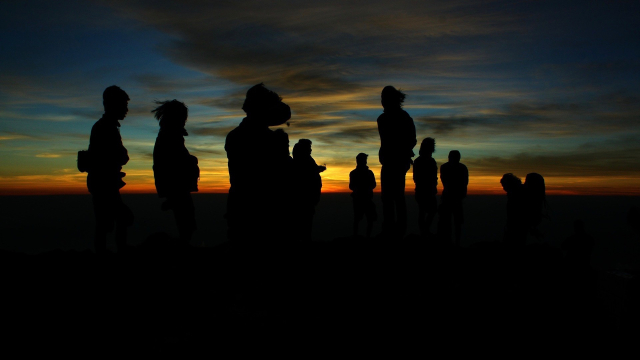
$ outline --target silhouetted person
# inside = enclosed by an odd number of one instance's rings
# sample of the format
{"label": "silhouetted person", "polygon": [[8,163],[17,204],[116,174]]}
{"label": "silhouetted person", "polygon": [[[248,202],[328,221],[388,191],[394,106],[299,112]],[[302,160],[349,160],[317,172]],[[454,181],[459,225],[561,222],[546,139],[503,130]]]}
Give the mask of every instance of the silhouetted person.
{"label": "silhouetted person", "polygon": [[581,273],[588,274],[591,268],[590,262],[594,243],[594,239],[585,232],[585,223],[581,220],[576,220],[574,223],[574,234],[566,239],[562,245],[562,249],[566,251],[565,257],[565,261],[570,270],[575,273]]}
{"label": "silhouetted person", "polygon": [[526,175],[524,186],[526,197],[526,214],[528,223],[527,225],[528,229],[535,237],[540,238],[542,235],[537,228],[541,222],[543,218],[548,218],[547,211],[546,213],[547,205],[545,193],[546,190],[544,178],[538,173],[530,173]]}
{"label": "silhouetted person", "polygon": [[312,150],[311,148],[312,142],[307,139],[300,139],[293,147],[292,175],[293,181],[292,185],[293,221],[294,238],[305,241],[310,241],[312,233],[312,224],[316,206],[320,199],[322,184],[320,173],[327,168],[323,166],[318,166],[316,162],[311,155]]}
{"label": "silhouetted person", "polygon": [[505,244],[517,248],[523,248],[526,244],[526,238],[528,230],[528,219],[527,201],[524,187],[520,178],[511,173],[504,174],[500,182],[507,195],[507,223],[505,227],[504,238]]}
{"label": "silhouetted person", "polygon": [[122,179],[126,174],[120,171],[129,159],[127,150],[123,145],[119,129],[120,125],[119,121],[124,119],[128,112],[128,104],[129,98],[125,91],[114,85],[105,89],[103,95],[104,115],[92,126],[89,148],[91,163],[88,171],[87,182],[88,189],[92,196],[94,211],[96,220],[95,239],[95,252],[102,254],[106,252],[106,235],[114,230],[114,224],[116,232],[115,236],[118,252],[126,252],[127,229],[133,222],[133,215],[131,211],[123,202],[119,190],[126,184]]}
{"label": "silhouetted person", "polygon": [[448,159],[449,161],[441,166],[440,173],[443,189],[439,211],[438,234],[445,239],[451,240],[451,221],[453,217],[455,244],[459,247],[461,238],[461,230],[464,220],[462,202],[467,194],[467,189],[469,178],[467,166],[459,162],[461,157],[459,150],[452,150],[449,154]]}
{"label": "silhouetted person", "polygon": [[419,152],[419,157],[414,160],[413,177],[415,184],[415,198],[419,207],[419,224],[422,237],[431,236],[430,229],[431,225],[437,213],[438,204],[437,199],[438,168],[435,159],[431,156],[435,151],[435,139],[428,137],[422,141]]}
{"label": "silhouetted person", "polygon": [[282,129],[272,130],[268,127],[284,124],[291,116],[290,109],[275,92],[268,90],[262,83],[249,88],[242,108],[247,115],[238,126],[227,135],[225,144],[228,160],[230,186],[226,216],[229,228],[228,235],[230,239],[254,242],[266,239],[271,240],[287,240],[284,224],[288,213],[291,159],[289,152],[289,143],[288,136]]}
{"label": "silhouetted person", "polygon": [[373,224],[377,219],[377,214],[375,205],[373,202],[373,191],[376,187],[376,182],[374,174],[367,165],[368,154],[361,153],[356,156],[357,167],[349,173],[349,189],[353,191],[351,195],[353,202],[354,216],[353,227],[354,237],[358,237],[358,226],[361,219],[366,216],[367,221],[366,234],[367,238],[371,237]]}
{"label": "silhouetted person", "polygon": [[199,174],[198,161],[196,157],[191,155],[185,145],[184,136],[188,135],[185,129],[188,114],[188,110],[185,104],[174,99],[170,101],[156,102],[159,106],[153,110],[154,116],[159,122],[160,129],[155,143],[153,155],[153,167],[156,187],[159,197],[168,199],[162,205],[163,210],[173,210],[182,245],[188,245],[196,228],[195,209],[190,192],[198,191],[197,184]]}
{"label": "silhouetted person", "polygon": [[386,86],[381,92],[381,101],[384,111],[377,119],[378,129],[380,135],[381,145],[379,152],[379,160],[382,165],[381,174],[381,193],[383,205],[383,233],[392,236],[403,236],[406,231],[407,215],[405,195],[405,176],[411,165],[414,154],[413,149],[417,142],[414,122],[407,112],[401,108],[406,95],[392,86]]}

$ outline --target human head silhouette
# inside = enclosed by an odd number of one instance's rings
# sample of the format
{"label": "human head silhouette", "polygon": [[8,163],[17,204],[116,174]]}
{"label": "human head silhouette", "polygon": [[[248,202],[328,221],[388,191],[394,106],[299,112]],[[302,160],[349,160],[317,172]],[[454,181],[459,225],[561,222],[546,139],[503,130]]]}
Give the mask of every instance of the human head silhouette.
{"label": "human head silhouette", "polygon": [[381,95],[381,103],[384,109],[392,109],[401,108],[406,96],[402,91],[398,90],[392,86],[387,86],[383,88]]}
{"label": "human head silhouette", "polygon": [[461,158],[460,152],[457,150],[451,150],[448,156],[448,157],[449,162],[455,163],[459,163]]}
{"label": "human head silhouette", "polygon": [[252,86],[247,92],[245,100],[243,104],[242,108],[249,117],[259,119],[265,126],[275,126],[283,124],[290,119],[291,115],[289,106],[282,102],[281,97],[276,93],[266,88],[263,83]]}
{"label": "human head silhouette", "polygon": [[301,139],[294,145],[292,153],[294,159],[303,157],[310,156],[312,151],[311,147],[312,143],[311,140],[307,139]]}
{"label": "human head silhouette", "polygon": [[500,182],[505,192],[509,192],[515,188],[516,187],[522,185],[521,179],[511,173],[505,173],[500,181]]}
{"label": "human head silhouette", "polygon": [[585,232],[585,222],[580,219],[578,219],[574,221],[574,230],[576,234],[584,234]]}
{"label": "human head silhouette", "polygon": [[126,116],[128,112],[128,102],[130,99],[126,92],[116,85],[111,86],[106,88],[103,93],[103,104],[105,112],[105,115],[115,118],[119,120],[123,120]]}
{"label": "human head silhouette", "polygon": [[366,166],[367,164],[368,154],[363,153],[359,153],[356,157],[357,166]]}
{"label": "human head silhouette", "polygon": [[525,185],[530,193],[540,198],[545,198],[545,182],[543,176],[537,173],[528,173],[525,178]]}
{"label": "human head silhouette", "polygon": [[160,101],[155,101],[159,106],[150,112],[155,113],[154,116],[158,121],[161,129],[174,129],[179,130],[183,129],[186,123],[188,115],[188,109],[185,104],[175,99],[174,100]]}
{"label": "human head silhouette", "polygon": [[430,155],[434,153],[435,151],[435,139],[431,138],[432,137],[428,137],[422,140],[419,152],[420,155]]}

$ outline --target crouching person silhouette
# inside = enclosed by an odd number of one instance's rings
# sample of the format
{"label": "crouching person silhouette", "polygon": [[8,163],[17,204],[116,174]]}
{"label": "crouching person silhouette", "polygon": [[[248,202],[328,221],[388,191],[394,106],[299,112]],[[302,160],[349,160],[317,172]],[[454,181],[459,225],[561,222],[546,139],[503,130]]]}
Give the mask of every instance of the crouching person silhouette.
{"label": "crouching person silhouette", "polygon": [[293,146],[293,158],[292,167],[293,175],[292,194],[294,216],[293,217],[293,232],[294,240],[310,241],[312,236],[312,229],[313,217],[315,213],[315,208],[320,199],[322,184],[320,173],[327,169],[323,166],[318,166],[316,162],[311,155],[312,150],[311,148],[312,142],[307,139],[301,139]]}
{"label": "crouching person silhouette", "polygon": [[185,104],[174,99],[170,101],[156,102],[159,106],[153,110],[154,116],[159,122],[160,129],[155,144],[153,154],[153,167],[156,189],[159,197],[168,199],[162,205],[163,210],[172,209],[175,218],[179,233],[181,244],[185,246],[189,245],[193,233],[196,229],[195,210],[192,198],[190,193],[198,191],[197,184],[199,176],[198,159],[190,154],[185,145],[184,136],[188,135],[185,129],[188,113],[188,109]]}
{"label": "crouching person silhouette", "polygon": [[358,226],[362,218],[366,216],[367,221],[366,234],[367,238],[371,237],[373,224],[377,219],[377,214],[375,206],[373,202],[373,191],[376,187],[376,182],[374,174],[367,165],[368,154],[361,153],[356,156],[357,167],[349,174],[350,181],[349,184],[349,189],[353,191],[351,195],[353,202],[354,215],[353,226],[354,237],[358,237]]}
{"label": "crouching person silhouette", "polygon": [[249,88],[242,108],[247,115],[238,126],[226,136],[225,149],[227,153],[230,184],[226,215],[229,239],[256,244],[268,242],[288,242],[288,234],[285,222],[288,213],[289,197],[289,179],[292,160],[290,156],[288,135],[282,130],[272,130],[268,127],[284,124],[291,116],[290,109],[275,92],[268,90],[262,83]]}
{"label": "crouching person silhouette", "polygon": [[120,125],[119,121],[124,119],[128,112],[128,104],[129,98],[126,92],[114,85],[104,90],[103,97],[104,113],[101,119],[94,124],[91,131],[89,150],[91,161],[88,171],[87,182],[88,189],[92,196],[93,206],[96,220],[95,237],[94,244],[96,253],[101,254],[106,253],[106,235],[115,229],[115,238],[119,254],[127,251],[127,227],[133,224],[133,215],[131,211],[123,202],[119,190],[126,184],[122,179],[126,174],[120,171],[129,159],[127,150],[123,145],[119,129]]}

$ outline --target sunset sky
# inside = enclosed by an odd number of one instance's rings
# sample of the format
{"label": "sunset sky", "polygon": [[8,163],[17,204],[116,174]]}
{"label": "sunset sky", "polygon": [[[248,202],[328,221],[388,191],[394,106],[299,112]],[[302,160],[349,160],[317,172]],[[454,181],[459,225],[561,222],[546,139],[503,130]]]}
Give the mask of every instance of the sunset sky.
{"label": "sunset sky", "polygon": [[[393,85],[407,93],[405,108],[415,121],[419,140],[431,135],[437,142],[436,160],[441,166],[450,150],[458,149],[470,173],[470,193],[503,193],[498,181],[508,171],[522,177],[532,171],[545,176],[548,193],[597,194],[640,194],[640,1],[233,1],[3,1],[0,34],[0,195],[86,193],[86,175],[76,169],[77,150],[87,149],[91,127],[102,115],[102,92],[108,85],[118,85],[130,95],[129,114],[122,124],[121,133],[132,160],[124,167],[127,185],[122,192],[153,192],[152,152],[159,125],[151,113],[154,100],[178,99],[189,106],[187,148],[200,159],[202,193],[228,191],[227,161],[224,146],[225,135],[245,117],[241,107],[247,88],[261,82],[278,93],[293,111],[288,132],[291,148],[301,137],[313,140],[313,155],[318,164],[328,164],[323,176],[324,191],[348,191],[348,175],[359,152],[370,153],[369,164],[379,180],[377,117],[382,111],[379,98],[383,86]],[[409,171],[406,189],[414,190]]]}

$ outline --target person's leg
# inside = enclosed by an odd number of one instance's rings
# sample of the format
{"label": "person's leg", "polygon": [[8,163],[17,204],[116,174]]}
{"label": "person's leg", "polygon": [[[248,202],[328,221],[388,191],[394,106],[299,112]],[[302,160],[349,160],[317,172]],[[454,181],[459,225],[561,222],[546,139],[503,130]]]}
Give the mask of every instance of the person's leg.
{"label": "person's leg", "polygon": [[119,190],[112,196],[113,202],[114,214],[116,226],[116,232],[115,237],[117,248],[119,253],[125,253],[127,250],[127,228],[132,225],[133,221],[133,214],[128,206],[123,203]]}
{"label": "person's leg", "polygon": [[196,228],[195,215],[195,211],[191,194],[187,193],[173,196],[167,200],[172,203],[172,208],[178,229],[181,244],[185,246],[189,245],[191,241],[193,233]]}
{"label": "person's leg", "polygon": [[106,253],[106,233],[103,231],[96,225],[95,231],[94,234],[94,247],[96,254],[102,255]]}
{"label": "person's leg", "polygon": [[395,225],[396,221],[395,216],[395,201],[393,193],[394,189],[393,178],[393,170],[390,165],[383,165],[381,171],[381,193],[383,208],[383,218],[382,231],[386,234],[392,234],[395,229]]}
{"label": "person's leg", "polygon": [[449,204],[447,200],[443,199],[438,211],[438,215],[437,232],[438,238],[442,240],[451,241],[451,213]]}
{"label": "person's leg", "polygon": [[460,246],[461,238],[461,233],[462,225],[464,221],[463,214],[462,201],[460,200],[460,201],[456,202],[454,210],[454,219],[455,245],[459,247]]}
{"label": "person's leg", "polygon": [[313,219],[315,212],[313,205],[309,205],[309,207],[304,210],[302,226],[302,236],[301,240],[304,242],[312,242],[312,235]]}
{"label": "person's leg", "polygon": [[116,224],[116,230],[115,237],[117,248],[118,253],[126,253],[127,251],[127,227],[122,225],[123,224]]}
{"label": "person's leg", "polygon": [[407,211],[405,193],[405,181],[406,171],[400,170],[397,175],[396,203],[397,219],[397,231],[399,236],[403,238],[406,232],[407,224]]}
{"label": "person's leg", "polygon": [[353,236],[356,237],[358,236],[359,224],[363,216],[363,212],[362,205],[361,201],[357,200],[355,198],[351,201],[353,201],[353,210],[354,214],[353,221]]}
{"label": "person's leg", "polygon": [[426,237],[428,232],[426,225],[425,216],[426,218],[427,214],[424,210],[423,208],[419,203],[418,221],[420,232],[421,237]]}
{"label": "person's leg", "polygon": [[113,230],[115,219],[113,216],[113,208],[109,200],[109,197],[104,194],[92,194],[92,200],[96,224],[95,223],[94,240],[94,249],[96,254],[103,255],[107,252],[106,248],[107,234]]}
{"label": "person's leg", "polygon": [[358,222],[354,217],[353,224],[353,236],[354,238],[358,236]]}
{"label": "person's leg", "polygon": [[372,200],[368,200],[366,203],[366,207],[363,212],[366,216],[367,225],[366,232],[366,236],[367,238],[371,238],[372,228],[373,230],[373,223],[378,220],[377,219],[377,214],[376,207]]}
{"label": "person's leg", "polygon": [[431,196],[428,201],[426,205],[426,219],[425,219],[423,224],[425,231],[426,236],[428,236],[432,235],[430,231],[430,229],[437,212],[437,199],[435,195]]}
{"label": "person's leg", "polygon": [[407,164],[397,168],[394,173],[394,183],[395,191],[394,189],[395,206],[397,217],[397,221],[396,225],[397,229],[397,235],[401,238],[403,238],[406,232],[407,222],[407,213],[405,192],[406,180],[406,173],[411,165]]}

